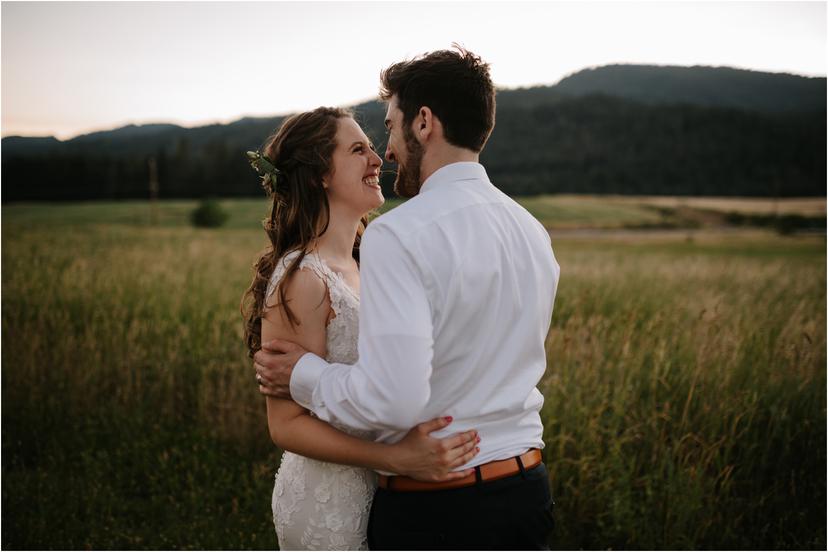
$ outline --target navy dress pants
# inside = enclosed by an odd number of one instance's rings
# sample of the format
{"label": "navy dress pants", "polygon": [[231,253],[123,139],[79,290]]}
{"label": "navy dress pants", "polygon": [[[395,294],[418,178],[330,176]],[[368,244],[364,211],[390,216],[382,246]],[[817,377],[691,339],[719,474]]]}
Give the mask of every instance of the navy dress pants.
{"label": "navy dress pants", "polygon": [[547,469],[542,464],[510,477],[458,489],[410,492],[377,489],[372,506],[368,528],[368,542],[371,550],[548,550],[550,536],[554,525],[552,500]]}

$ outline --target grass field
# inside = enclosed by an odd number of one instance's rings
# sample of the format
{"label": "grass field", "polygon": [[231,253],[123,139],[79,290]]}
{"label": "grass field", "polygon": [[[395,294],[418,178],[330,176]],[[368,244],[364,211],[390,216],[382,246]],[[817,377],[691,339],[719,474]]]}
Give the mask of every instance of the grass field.
{"label": "grass field", "polygon": [[[776,200],[745,198],[704,198],[637,196],[606,196],[542,195],[519,199],[522,204],[549,229],[605,229],[709,226],[710,215],[734,213],[760,215],[779,214],[825,218],[827,201],[823,198],[793,198]],[[3,209],[3,215],[32,224],[48,224],[66,226],[97,223],[134,226],[177,227],[189,225],[189,214],[196,205],[196,201],[182,200],[161,201],[154,207],[144,201],[102,202],[75,203],[70,205],[37,203],[17,204]],[[260,199],[223,200],[222,205],[230,216],[224,227],[231,229],[259,229],[259,222],[267,213],[267,201]],[[389,199],[379,212],[383,212],[400,204],[399,200]],[[712,223],[722,222],[717,218],[713,218]]]}
{"label": "grass field", "polygon": [[[826,248],[825,235],[780,236],[768,231],[725,232],[713,229],[671,233],[555,234],[558,227],[636,227],[656,212],[632,201],[630,210],[616,209],[599,198],[541,198],[526,203],[550,228],[562,273],[548,344],[549,366],[543,382],[546,459],[557,504],[559,526],[552,546],[558,548],[699,548],[822,549],[826,548]],[[257,226],[266,209],[262,201],[223,201],[231,216],[225,229],[200,231],[186,224],[193,202],[161,202],[154,216],[144,202],[58,205],[8,205],[2,207],[2,548],[89,548],[264,549],[277,547],[270,514],[270,492],[280,453],[269,443],[261,400],[241,340],[239,298],[250,280],[253,260],[266,241]]]}

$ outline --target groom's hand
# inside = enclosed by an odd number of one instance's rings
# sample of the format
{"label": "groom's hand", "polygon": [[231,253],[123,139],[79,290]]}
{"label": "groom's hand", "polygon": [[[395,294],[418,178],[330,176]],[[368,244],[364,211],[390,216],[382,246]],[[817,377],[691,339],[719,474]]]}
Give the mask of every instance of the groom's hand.
{"label": "groom's hand", "polygon": [[262,344],[262,349],[254,355],[254,365],[257,374],[256,378],[259,384],[259,390],[262,394],[283,399],[291,399],[290,390],[290,380],[293,369],[296,363],[307,351],[300,346],[288,341],[277,339]]}

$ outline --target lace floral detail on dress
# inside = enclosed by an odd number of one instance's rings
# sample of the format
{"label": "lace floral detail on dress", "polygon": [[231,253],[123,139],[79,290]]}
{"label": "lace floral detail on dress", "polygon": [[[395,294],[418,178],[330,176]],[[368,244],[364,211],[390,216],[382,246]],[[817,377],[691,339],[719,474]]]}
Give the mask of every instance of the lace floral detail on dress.
{"label": "lace floral detail on dress", "polygon": [[[273,517],[280,546],[282,550],[367,550],[367,524],[377,476],[370,470],[318,461],[285,451],[276,477],[272,500]],[[327,361],[353,365],[358,359],[359,297],[345,282],[341,275],[331,270],[321,258],[314,254],[308,254],[302,259],[299,268],[312,270],[326,284],[334,316],[327,326]],[[268,286],[266,298],[273,293],[287,269],[299,253],[294,252],[285,256],[278,262]],[[339,429],[362,438],[372,439],[371,432],[359,431],[333,424]]]}
{"label": "lace floral detail on dress", "polygon": [[367,525],[377,477],[371,470],[322,462],[304,457],[285,451],[275,482],[272,500],[273,517],[280,548],[284,550],[367,550]]}
{"label": "lace floral detail on dress", "polygon": [[288,453],[284,453],[279,471],[276,475],[272,500],[273,520],[278,535],[283,534],[287,529],[296,523],[292,516],[301,510],[301,505],[306,497],[306,482],[304,477],[295,478],[279,477],[280,472],[289,472],[293,469],[291,463],[296,464],[302,457]]}

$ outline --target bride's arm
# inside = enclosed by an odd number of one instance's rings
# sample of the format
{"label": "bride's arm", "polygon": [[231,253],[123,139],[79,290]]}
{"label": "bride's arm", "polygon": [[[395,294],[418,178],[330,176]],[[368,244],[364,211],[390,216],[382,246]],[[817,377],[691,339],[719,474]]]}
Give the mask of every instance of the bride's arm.
{"label": "bride's arm", "polygon": [[[442,417],[416,426],[400,443],[392,445],[363,440],[340,431],[309,414],[307,410],[290,400],[278,399],[267,396],[268,429],[272,440],[280,448],[308,457],[324,461],[381,470],[428,480],[447,480],[466,476],[472,471],[450,472],[474,457],[478,453],[476,432],[469,431],[443,439],[430,438],[429,433],[448,426],[449,420]],[[326,354],[327,325],[332,315],[327,289],[324,283],[306,268],[296,272],[286,288],[286,299],[300,324],[294,326],[290,325],[283,309],[273,304],[278,300],[278,292],[272,295],[262,321],[262,343],[277,338],[289,340],[324,358]]]}

